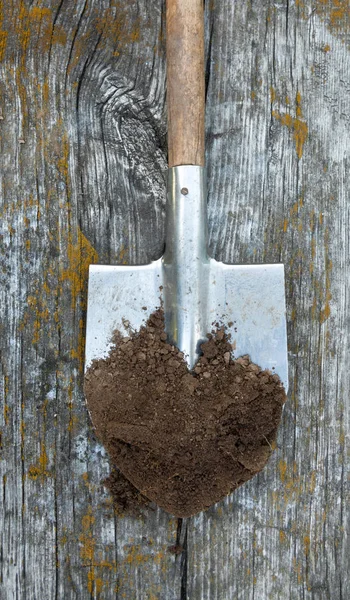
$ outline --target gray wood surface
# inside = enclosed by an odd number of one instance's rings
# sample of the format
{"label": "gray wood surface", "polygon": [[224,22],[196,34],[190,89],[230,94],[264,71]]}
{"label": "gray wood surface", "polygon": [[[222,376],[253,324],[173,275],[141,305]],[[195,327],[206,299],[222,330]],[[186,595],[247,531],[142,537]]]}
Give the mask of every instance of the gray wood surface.
{"label": "gray wood surface", "polygon": [[[206,1],[208,202],[211,250],[218,260],[251,262],[283,261],[286,265],[290,372],[291,386],[275,453],[264,472],[205,514],[181,522],[154,508],[139,519],[116,517],[101,481],[108,473],[108,458],[93,436],[83,401],[82,376],[88,263],[145,262],[160,256],[163,246],[166,154],[164,2],[160,0],[42,0],[4,0],[0,2],[1,270],[1,313],[0,596],[2,600],[126,599],[131,600],[344,600],[350,597],[349,568],[349,498],[346,494],[346,451],[349,447],[349,231],[350,15],[348,0],[214,0]],[[176,557],[166,550],[178,540],[185,550]]]}

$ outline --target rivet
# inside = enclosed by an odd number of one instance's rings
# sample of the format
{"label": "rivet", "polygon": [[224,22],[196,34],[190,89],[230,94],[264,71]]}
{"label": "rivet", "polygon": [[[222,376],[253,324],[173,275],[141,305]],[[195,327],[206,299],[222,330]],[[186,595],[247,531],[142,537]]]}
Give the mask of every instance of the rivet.
{"label": "rivet", "polygon": [[187,195],[189,191],[187,191],[189,190],[185,187],[181,189],[181,194],[183,195]]}

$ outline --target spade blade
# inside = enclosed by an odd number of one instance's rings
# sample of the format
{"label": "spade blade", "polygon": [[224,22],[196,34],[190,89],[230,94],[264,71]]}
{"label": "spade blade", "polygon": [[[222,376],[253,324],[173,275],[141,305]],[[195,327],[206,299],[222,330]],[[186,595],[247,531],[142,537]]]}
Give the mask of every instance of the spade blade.
{"label": "spade blade", "polygon": [[162,277],[161,259],[149,264],[141,266],[120,266],[90,265],[89,272],[87,320],[86,330],[85,371],[94,359],[106,358],[113,344],[113,335],[116,330],[123,332],[130,328],[138,331],[153,311],[161,305]]}

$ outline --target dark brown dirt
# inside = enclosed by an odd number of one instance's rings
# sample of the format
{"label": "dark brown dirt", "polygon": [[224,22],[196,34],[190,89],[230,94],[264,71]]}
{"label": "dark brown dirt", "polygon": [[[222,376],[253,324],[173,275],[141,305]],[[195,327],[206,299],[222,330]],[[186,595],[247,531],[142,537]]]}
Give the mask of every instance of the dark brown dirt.
{"label": "dark brown dirt", "polygon": [[263,469],[272,451],[283,406],[286,399],[284,389],[277,375],[261,370],[246,357],[232,359],[232,348],[224,330],[217,330],[202,346],[203,354],[193,371],[189,372],[182,353],[167,342],[162,311],[158,310],[149,319],[146,326],[124,338],[117,331],[115,346],[106,360],[95,361],[85,376],[85,391],[89,410],[98,436],[107,449],[113,462],[131,483],[133,492],[126,492],[126,486],[116,479],[109,486],[119,507],[127,509],[135,502],[139,505],[143,497],[150,499],[172,514],[181,517],[189,516],[207,508],[234,490]]}
{"label": "dark brown dirt", "polygon": [[109,489],[112,497],[114,508],[117,514],[123,515],[125,514],[137,516],[140,516],[143,508],[149,505],[149,500],[144,496],[138,490],[119,470],[112,466],[111,472],[108,478],[103,481],[104,485]]}

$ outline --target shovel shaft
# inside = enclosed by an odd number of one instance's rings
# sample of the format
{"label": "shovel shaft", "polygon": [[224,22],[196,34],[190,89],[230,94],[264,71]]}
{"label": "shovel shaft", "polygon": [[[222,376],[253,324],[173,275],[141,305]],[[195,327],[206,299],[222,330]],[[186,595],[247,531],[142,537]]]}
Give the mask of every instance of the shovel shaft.
{"label": "shovel shaft", "polygon": [[168,182],[168,190],[166,240],[165,252],[162,259],[163,269],[165,328],[170,339],[185,354],[189,367],[193,368],[199,356],[199,343],[206,338],[208,323],[208,282],[210,262],[207,250],[207,216],[205,186],[205,169],[198,166],[179,166],[169,169]]}
{"label": "shovel shaft", "polygon": [[204,123],[205,101],[204,62],[204,31],[203,0],[167,0],[166,16],[167,88],[168,128],[168,157],[169,167],[181,165],[195,165],[204,166],[205,162],[204,149]]}

